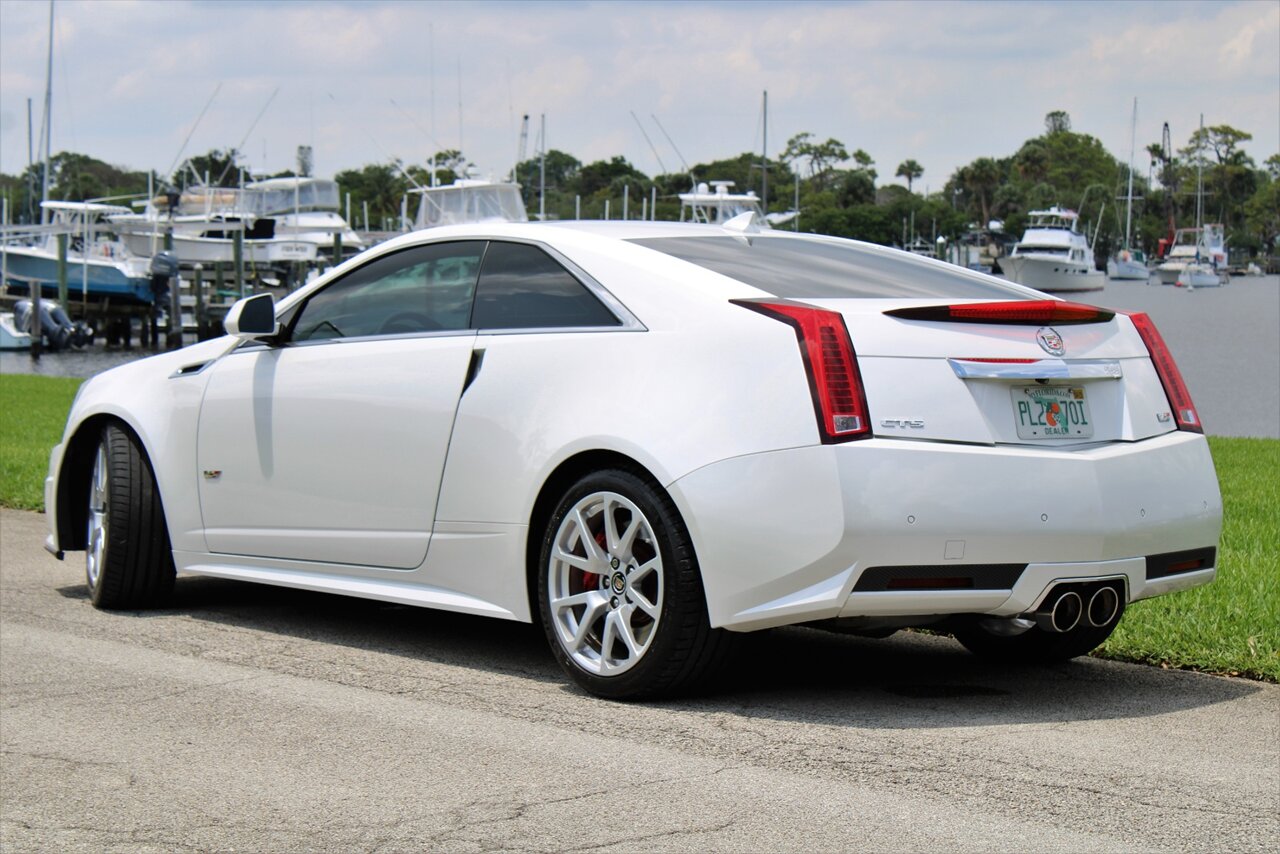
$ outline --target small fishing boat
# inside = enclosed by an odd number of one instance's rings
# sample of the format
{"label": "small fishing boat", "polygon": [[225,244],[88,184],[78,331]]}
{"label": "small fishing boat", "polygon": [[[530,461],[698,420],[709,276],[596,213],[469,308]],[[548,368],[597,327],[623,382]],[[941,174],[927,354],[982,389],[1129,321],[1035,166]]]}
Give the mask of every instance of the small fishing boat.
{"label": "small fishing boat", "polygon": [[50,214],[52,227],[39,230],[31,243],[6,242],[3,248],[5,285],[28,294],[33,285],[41,286],[43,295],[56,296],[58,292],[58,233],[67,234],[66,279],[69,293],[87,300],[105,297],[129,303],[149,303],[153,301],[149,258],[136,256],[119,240],[112,236],[104,218],[129,212],[127,208],[99,203],[62,201],[43,201],[40,206]]}

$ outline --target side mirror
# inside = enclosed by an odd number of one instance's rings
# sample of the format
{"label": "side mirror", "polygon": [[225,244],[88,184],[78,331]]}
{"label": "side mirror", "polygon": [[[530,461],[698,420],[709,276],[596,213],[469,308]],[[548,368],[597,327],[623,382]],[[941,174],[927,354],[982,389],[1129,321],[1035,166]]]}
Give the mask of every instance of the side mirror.
{"label": "side mirror", "polygon": [[279,325],[276,321],[273,296],[268,292],[240,299],[228,311],[223,322],[225,332],[243,340],[254,340],[274,336],[279,331]]}

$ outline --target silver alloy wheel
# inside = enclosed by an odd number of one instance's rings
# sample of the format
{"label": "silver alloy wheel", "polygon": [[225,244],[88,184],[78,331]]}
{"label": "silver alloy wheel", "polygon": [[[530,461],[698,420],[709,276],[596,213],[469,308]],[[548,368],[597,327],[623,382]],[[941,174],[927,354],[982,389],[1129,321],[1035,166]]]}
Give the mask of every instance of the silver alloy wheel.
{"label": "silver alloy wheel", "polygon": [[586,672],[600,676],[614,676],[629,670],[641,660],[656,636],[663,604],[663,571],[661,555],[653,527],[635,503],[618,493],[603,491],[584,496],[564,516],[555,535],[546,572],[550,614],[556,638],[570,658]]}
{"label": "silver alloy wheel", "polygon": [[105,441],[98,447],[92,475],[87,518],[86,563],[86,573],[89,586],[91,590],[97,586],[105,557],[107,543],[109,507],[108,488],[108,471]]}

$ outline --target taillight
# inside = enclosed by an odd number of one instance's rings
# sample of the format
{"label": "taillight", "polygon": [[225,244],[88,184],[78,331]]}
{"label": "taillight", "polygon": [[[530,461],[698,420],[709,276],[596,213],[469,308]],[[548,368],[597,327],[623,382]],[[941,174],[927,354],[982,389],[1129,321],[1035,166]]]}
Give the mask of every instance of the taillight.
{"label": "taillight", "polygon": [[1093,306],[1058,300],[1025,300],[1017,301],[909,307],[885,311],[887,315],[911,320],[1025,325],[1063,325],[1108,322],[1115,316],[1115,312]]}
{"label": "taillight", "polygon": [[1127,313],[1136,328],[1148,350],[1158,376],[1174,412],[1175,420],[1179,429],[1203,434],[1203,428],[1196,409],[1178,368],[1162,337],[1147,314],[1141,312]]}
{"label": "taillight", "polygon": [[733,300],[734,304],[739,305],[790,325],[795,331],[805,367],[823,443],[832,443],[871,437],[871,432],[865,395],[854,350],[842,316],[838,313],[801,304],[782,301]]}

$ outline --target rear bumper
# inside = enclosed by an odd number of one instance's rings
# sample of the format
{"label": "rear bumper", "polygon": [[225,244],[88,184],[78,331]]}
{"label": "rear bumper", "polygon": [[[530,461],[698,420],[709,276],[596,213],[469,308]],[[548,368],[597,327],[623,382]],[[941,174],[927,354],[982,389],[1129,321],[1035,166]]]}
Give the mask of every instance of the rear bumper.
{"label": "rear bumper", "polygon": [[[1206,566],[1147,580],[1147,556],[1216,547],[1221,527],[1221,499],[1206,439],[1198,434],[1173,433],[1144,441],[1070,450],[1028,447],[962,445],[883,439],[788,450],[731,459],[701,469],[671,484],[670,491],[688,523],[702,571],[712,625],[745,630],[837,617],[976,613],[1007,616],[1030,610],[1055,580],[1124,577],[1130,602],[1211,581],[1216,568]],[[1013,586],[1006,589],[916,589],[854,592],[863,572],[874,567],[962,567],[992,564],[1022,564]]]}

